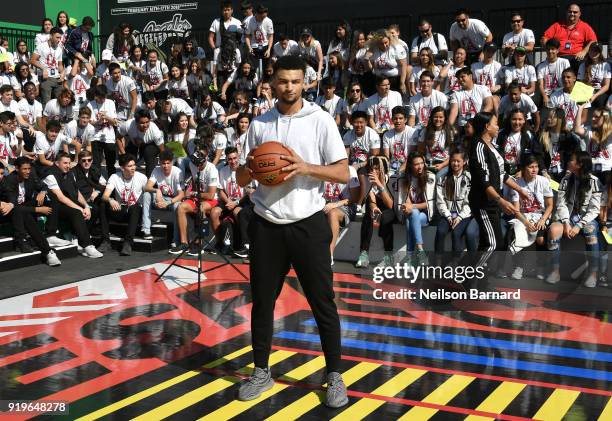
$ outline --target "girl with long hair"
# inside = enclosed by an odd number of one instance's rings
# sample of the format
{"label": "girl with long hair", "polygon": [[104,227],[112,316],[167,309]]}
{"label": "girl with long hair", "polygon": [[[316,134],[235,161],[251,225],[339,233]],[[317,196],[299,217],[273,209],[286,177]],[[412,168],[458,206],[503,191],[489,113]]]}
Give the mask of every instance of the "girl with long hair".
{"label": "girl with long hair", "polygon": [[521,92],[530,96],[533,96],[536,88],[537,76],[534,66],[529,63],[527,57],[527,53],[525,49],[521,47],[516,48],[512,56],[512,65],[505,67],[504,72],[504,83],[506,90],[510,84],[514,82],[520,86]]}
{"label": "girl with long hair", "polygon": [[368,60],[366,59],[367,49],[367,37],[365,32],[361,30],[356,30],[353,36],[354,41],[351,50],[348,66],[348,70],[351,82],[358,81],[363,89],[366,97],[376,92],[375,91],[375,78],[368,66]]}
{"label": "girl with long hair", "polygon": [[344,62],[340,53],[336,51],[329,53],[328,60],[328,65],[326,70],[326,74],[324,78],[328,78],[332,80],[336,87],[335,94],[343,98],[345,93],[345,88],[348,82],[348,76],[344,68],[345,67]]}
{"label": "girl with long hair", "polygon": [[260,91],[261,93],[254,104],[253,111],[254,116],[258,116],[264,114],[274,108],[276,101],[270,80],[264,80],[260,85]]}
{"label": "girl with long hair", "polygon": [[[513,233],[509,248],[513,256],[514,269],[511,275],[513,279],[520,280],[523,276],[523,267],[525,266],[524,253],[517,255],[521,250],[530,246],[535,242],[537,251],[546,250],[546,230],[553,211],[553,194],[548,178],[538,175],[540,158],[532,153],[526,153],[521,156],[520,163],[520,176],[517,180],[517,184],[528,192],[529,199],[522,200],[514,190],[509,198],[516,210],[516,218],[510,221]],[[540,277],[542,272],[538,270]]]}
{"label": "girl with long hair", "polygon": [[323,63],[324,59],[320,42],[314,38],[312,31],[308,28],[304,28],[300,36],[300,39],[298,43],[299,55],[305,59],[310,56],[313,60],[315,65],[314,67],[316,71],[318,80],[321,80],[322,76]]}
{"label": "girl with long hair", "polygon": [[228,141],[228,146],[232,146],[236,148],[240,157],[246,141],[246,135],[250,125],[251,119],[251,114],[245,113],[240,113],[234,120],[234,124],[226,129],[225,131]]}
{"label": "girl with long hair", "polygon": [[558,182],[565,174],[567,167],[567,163],[572,153],[580,148],[578,141],[574,136],[566,130],[565,113],[561,108],[555,108],[550,111],[546,120],[539,134],[539,143],[542,150],[543,162],[542,175],[552,179]]}
{"label": "girl with long hair", "polygon": [[568,165],[568,172],[561,181],[559,187],[555,214],[548,235],[548,250],[552,252],[551,260],[552,264],[552,270],[546,279],[546,283],[555,284],[560,281],[560,242],[562,236],[572,239],[579,234],[585,239],[585,246],[590,272],[583,285],[590,288],[597,286],[597,273],[600,251],[598,238],[599,226],[597,220],[600,213],[602,194],[601,183],[592,173],[592,164],[591,157],[587,152],[577,151],[571,155]]}
{"label": "girl with long hair", "polygon": [[[599,107],[592,112],[591,124],[585,127],[576,124],[574,127],[574,133],[582,138],[586,143],[586,151],[591,155],[593,166],[593,172],[600,180],[604,186],[608,186],[612,181],[612,118],[609,112]],[[584,107],[584,104],[579,107],[579,114]]]}
{"label": "girl with long hair", "polygon": [[[469,162],[469,167],[472,179],[472,186],[469,196],[471,210],[479,226],[480,237],[479,244],[479,251],[483,253],[475,264],[483,267],[494,251],[502,251],[504,246],[504,240],[501,227],[500,210],[509,215],[513,215],[517,212],[511,202],[505,199],[502,193],[503,187],[507,186],[517,191],[523,200],[527,200],[528,196],[518,184],[505,171],[504,159],[493,142],[499,131],[497,123],[497,118],[494,114],[486,112],[480,112],[473,118],[473,124],[475,135],[472,145]],[[490,267],[496,268],[496,264],[491,263]]]}
{"label": "girl with long hair", "polygon": [[449,124],[447,113],[443,107],[438,106],[433,108],[430,114],[427,126],[421,129],[421,134],[419,137],[419,150],[426,160],[427,167],[435,172],[438,178],[443,177],[448,172],[448,168],[450,157],[449,152],[450,148],[454,141],[455,133],[453,127]]}
{"label": "girl with long hair", "polygon": [[510,114],[505,122],[505,126],[499,134],[497,141],[500,151],[504,158],[505,172],[510,175],[515,176],[519,171],[519,166],[522,154],[527,153],[541,154],[541,149],[540,145],[535,139],[531,132],[527,130],[526,123],[526,118],[523,111],[515,109]]}
{"label": "girl with long hair", "polygon": [[421,74],[426,70],[431,72],[435,77],[434,84],[434,88],[436,88],[438,83],[438,78],[441,70],[435,65],[433,51],[428,47],[423,47],[418,54],[418,64],[413,67],[409,82],[409,89],[411,96],[414,96],[421,92],[421,90],[419,82]]}
{"label": "girl with long hair", "polygon": [[202,67],[201,60],[193,60],[188,63],[188,72],[186,76],[189,92],[189,96],[196,104],[199,100],[199,96],[204,89],[208,89],[212,82],[212,76],[206,67]]}
{"label": "girl with long hair", "polygon": [[444,242],[447,235],[452,233],[452,252],[459,253],[464,249],[461,239],[465,235],[465,244],[468,252],[475,252],[478,247],[478,225],[473,218],[468,198],[471,187],[471,173],[465,169],[467,156],[465,150],[459,147],[450,152],[450,171],[438,180],[436,188],[436,206],[441,218],[438,222],[435,243],[435,250],[438,257],[438,264],[442,261],[440,253],[444,253]]}
{"label": "girl with long hair", "polygon": [[181,65],[175,62],[170,66],[170,74],[167,87],[169,92],[169,96],[175,98],[180,98],[186,100],[193,107],[193,103],[189,95],[189,88],[186,76]]}
{"label": "girl with long hair", "polygon": [[183,150],[182,156],[175,156],[176,165],[183,170],[184,175],[186,168],[185,161],[189,161],[187,154],[187,148],[188,142],[196,137],[196,129],[190,127],[189,118],[184,112],[178,112],[171,122],[167,138],[166,147],[174,149],[171,144],[176,143],[180,144]]}
{"label": "girl with long hair", "polygon": [[383,29],[376,32],[371,40],[367,42],[368,48],[368,52],[365,57],[369,60],[368,68],[372,71],[375,76],[384,76],[389,78],[392,90],[399,91],[403,93],[407,93],[407,83],[409,76],[409,67],[407,63],[406,51],[396,39],[390,35],[389,31]]}
{"label": "girl with long hair", "polygon": [[50,32],[54,25],[52,20],[48,18],[43,19],[40,33],[37,34],[35,38],[35,50],[40,45],[48,41],[50,37]]}
{"label": "girl with long hair", "polygon": [[30,64],[31,53],[28,48],[27,44],[24,39],[19,39],[16,44],[16,50],[13,54],[14,62],[17,63],[25,63]]}
{"label": "girl with long hair", "polygon": [[337,25],[334,37],[330,42],[328,48],[327,52],[328,64],[330,55],[335,52],[339,53],[343,63],[349,64],[348,63],[351,45],[350,40],[351,34],[351,30],[350,26],[347,21],[342,21]]}
{"label": "girl with long hair", "polygon": [[123,22],[115,28],[113,32],[109,37],[106,44],[106,49],[112,51],[114,60],[121,63],[127,62],[130,57],[130,52],[133,46],[137,45],[137,41],[132,32],[132,28],[129,23]]}
{"label": "girl with long hair", "polygon": [[199,62],[206,59],[205,52],[203,48],[199,46],[195,37],[189,37],[183,42],[182,55],[182,65],[190,65],[194,60]]}
{"label": "girl with long hair", "polygon": [[412,152],[408,157],[404,177],[400,180],[398,200],[399,204],[399,214],[405,222],[407,249],[405,262],[413,266],[428,265],[428,258],[423,246],[422,226],[427,226],[432,219],[435,211],[436,189],[435,175],[427,170],[424,155],[418,152]]}
{"label": "girl with long hair", "polygon": [[610,88],[611,66],[603,56],[603,46],[598,43],[592,43],[589,48],[588,53],[584,61],[580,66],[578,72],[577,79],[594,88],[594,92],[589,101],[594,108],[604,108],[606,104],[606,99]]}
{"label": "girl with long hair", "polygon": [[31,74],[29,65],[24,62],[19,62],[15,68],[14,74],[21,87],[21,91],[24,92],[24,87],[26,83],[31,82],[36,86],[36,96],[38,96],[39,88],[39,80],[36,74]]}
{"label": "girl with long hair", "polygon": [[212,72],[213,76],[213,88],[215,92],[219,90],[219,87],[224,86],[226,80],[235,71],[242,60],[240,52],[237,46],[236,40],[232,37],[226,37],[220,48],[215,49],[214,55]]}
{"label": "girl with long hair", "polygon": [[367,112],[366,96],[364,94],[361,84],[357,81],[353,81],[349,86],[347,92],[347,96],[343,103],[342,111],[342,115],[341,117],[344,123],[341,127],[347,130],[353,129],[350,121],[350,117],[354,111],[362,111]]}
{"label": "girl with long hair", "polygon": [[389,161],[383,154],[369,157],[364,171],[359,176],[361,188],[367,192],[365,198],[365,211],[361,225],[360,240],[360,255],[354,267],[366,269],[369,265],[369,249],[374,227],[378,227],[378,235],[382,238],[384,249],[383,266],[393,266],[393,223],[396,218],[394,210],[394,203],[389,182]]}
{"label": "girl with long hair", "polygon": [[245,61],[240,64],[239,68],[230,75],[222,86],[220,97],[222,101],[227,101],[227,92],[231,85],[232,87],[231,92],[243,91],[247,92],[251,95],[255,94],[256,89],[258,82],[257,71],[250,61]]}

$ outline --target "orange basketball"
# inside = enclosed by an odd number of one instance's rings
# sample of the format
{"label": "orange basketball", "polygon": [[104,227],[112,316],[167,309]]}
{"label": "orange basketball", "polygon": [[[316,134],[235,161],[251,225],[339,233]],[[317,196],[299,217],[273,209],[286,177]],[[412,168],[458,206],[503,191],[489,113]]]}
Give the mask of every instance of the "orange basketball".
{"label": "orange basketball", "polygon": [[279,184],[283,182],[288,173],[279,171],[286,166],[291,165],[291,162],[281,159],[280,155],[290,155],[291,153],[284,145],[279,142],[273,141],[269,141],[258,146],[253,153],[253,159],[250,163],[250,168],[253,172],[253,177],[263,185],[271,186]]}

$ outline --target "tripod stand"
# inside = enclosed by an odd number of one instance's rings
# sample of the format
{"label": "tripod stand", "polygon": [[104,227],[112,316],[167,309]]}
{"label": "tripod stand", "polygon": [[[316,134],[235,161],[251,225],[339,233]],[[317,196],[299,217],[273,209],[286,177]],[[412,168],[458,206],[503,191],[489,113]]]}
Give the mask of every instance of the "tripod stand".
{"label": "tripod stand", "polygon": [[[200,181],[202,170],[198,167],[196,179],[196,197],[198,198],[194,224],[196,235],[194,239],[189,243],[189,247],[181,252],[155,280],[155,283],[161,280],[168,271],[174,266],[196,273],[197,273],[197,295],[200,300],[201,291],[201,276],[205,273],[226,266],[230,266],[246,280],[249,281],[248,277],[227,258],[224,254],[220,254],[224,262],[202,271],[202,249],[210,247],[214,237],[204,245],[204,241],[210,232],[210,221],[202,215],[199,206],[199,202],[201,200],[201,181]],[[197,270],[192,267],[182,265],[176,262],[182,258],[187,251],[191,249],[194,245],[198,248],[197,262]]]}

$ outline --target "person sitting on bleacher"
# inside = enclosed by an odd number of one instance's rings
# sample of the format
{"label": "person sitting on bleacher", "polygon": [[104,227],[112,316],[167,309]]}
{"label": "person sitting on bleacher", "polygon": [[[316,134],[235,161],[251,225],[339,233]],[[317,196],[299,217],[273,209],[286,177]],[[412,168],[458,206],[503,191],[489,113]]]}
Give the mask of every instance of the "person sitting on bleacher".
{"label": "person sitting on bleacher", "polygon": [[37,158],[35,162],[35,168],[38,175],[39,176],[44,178],[49,171],[54,167],[54,162],[59,153],[64,151],[64,145],[69,143],[70,141],[61,131],[61,125],[59,121],[55,120],[49,120],[46,126],[46,136],[41,132],[36,132],[36,140],[34,146],[33,151]]}
{"label": "person sitting on bleacher", "polygon": [[139,156],[144,158],[146,169],[146,175],[149,177],[155,167],[156,160],[159,153],[164,150],[164,133],[158,128],[156,124],[151,122],[151,113],[147,110],[138,110],[135,114],[134,119],[128,120],[123,128],[121,133],[125,138],[125,151],[135,156]]}
{"label": "person sitting on bleacher", "polygon": [[390,160],[391,172],[391,176],[397,176],[404,171],[407,156],[417,147],[417,139],[419,132],[414,128],[407,125],[407,117],[406,108],[402,106],[397,106],[392,109],[392,116],[394,128],[384,133],[382,142],[384,155]]}
{"label": "person sitting on bleacher", "polygon": [[21,148],[21,143],[15,135],[15,114],[9,111],[0,112],[0,163],[8,173],[12,167],[12,164],[16,157],[20,156]]}
{"label": "person sitting on bleacher", "polygon": [[173,152],[167,149],[161,152],[159,159],[160,165],[155,168],[150,176],[144,189],[142,227],[144,235],[144,239],[153,239],[151,232],[151,209],[165,210],[173,212],[173,220],[174,230],[173,241],[176,245],[178,241],[178,226],[176,220],[176,210],[184,197],[183,184],[183,175],[181,170],[177,167],[173,165],[174,157]]}
{"label": "person sitting on bleacher", "polygon": [[398,201],[399,210],[405,222],[407,248],[405,262],[414,266],[427,265],[428,261],[424,246],[422,228],[431,222],[436,208],[436,176],[427,170],[424,155],[418,152],[413,152],[408,156],[404,178],[400,181]]}
{"label": "person sitting on bleacher", "polygon": [[[134,238],[142,215],[142,202],[141,197],[148,180],[144,174],[136,171],[136,161],[134,156],[129,154],[119,156],[119,163],[121,170],[110,176],[103,195],[102,200],[109,204],[106,208],[109,219],[119,222],[127,222],[127,227],[120,255],[127,256],[131,255]],[[118,200],[110,196],[115,190]]]}
{"label": "person sitting on bleacher", "polygon": [[31,177],[32,166],[30,160],[26,157],[20,157],[15,160],[15,171],[1,181],[6,196],[1,198],[8,201],[0,204],[0,223],[10,221],[13,225],[16,249],[23,253],[29,253],[34,252],[26,237],[27,233],[40,251],[41,255],[49,266],[59,266],[61,262],[47,240],[39,229],[36,219],[38,215],[51,215],[52,209],[47,206],[41,206],[43,195],[39,194],[46,189],[39,179]]}
{"label": "person sitting on bleacher", "polygon": [[324,189],[324,196],[326,204],[323,210],[327,217],[332,233],[332,239],[330,245],[331,263],[333,267],[334,262],[333,258],[334,252],[341,228],[347,228],[349,223],[355,219],[357,211],[357,205],[360,194],[360,184],[356,169],[352,166],[349,166],[349,182],[345,184],[330,182],[325,182]]}
{"label": "person sitting on bleacher", "polygon": [[600,211],[602,192],[602,186],[598,179],[592,173],[592,163],[590,155],[583,151],[578,151],[572,155],[567,165],[568,171],[560,183],[557,198],[556,208],[548,234],[548,250],[552,252],[552,270],[546,279],[546,283],[555,284],[560,281],[560,242],[562,236],[572,239],[579,234],[584,237],[590,273],[583,285],[591,288],[596,286],[597,280],[596,274],[598,266],[599,252],[599,245],[598,238],[599,226],[597,221]]}
{"label": "person sitting on bleacher", "polygon": [[43,181],[47,187],[49,198],[51,202],[52,212],[48,217],[46,226],[47,240],[51,246],[60,246],[71,245],[70,241],[61,240],[55,236],[57,231],[60,218],[69,222],[72,230],[76,234],[83,257],[98,258],[104,256],[92,244],[86,223],[91,217],[91,211],[85,199],[78,189],[75,176],[70,170],[70,155],[65,152],[59,152],[55,158],[55,165],[48,172]]}
{"label": "person sitting on bleacher", "polygon": [[385,252],[383,260],[384,266],[390,266],[393,262],[393,224],[396,219],[393,207],[393,196],[388,184],[389,178],[389,160],[383,155],[368,157],[366,169],[367,177],[360,177],[360,183],[366,191],[365,202],[365,211],[361,225],[360,242],[360,255],[354,267],[366,269],[369,265],[369,257],[368,253],[373,232],[373,227],[379,227],[379,236],[382,238]]}
{"label": "person sitting on bleacher", "polygon": [[[91,151],[87,150],[82,150],[79,154],[77,160],[77,164],[72,170],[77,182],[77,186],[91,210],[91,217],[88,221],[88,226],[91,230],[99,222],[103,241],[97,248],[102,254],[110,249],[112,244],[108,241],[109,235],[109,227],[106,213],[105,204],[101,199],[106,185],[106,179],[100,174],[100,169],[93,165],[93,155]],[[81,110],[88,110],[86,107]]]}
{"label": "person sitting on bleacher", "polygon": [[[210,150],[213,149],[211,132],[207,130],[207,136],[201,136],[200,131],[198,134],[197,142],[193,144],[193,151],[190,155],[190,167],[195,166],[191,170],[191,179],[185,182],[186,192],[186,198],[181,204],[177,210],[177,221],[179,229],[180,243],[168,251],[172,254],[180,254],[189,248],[188,241],[188,230],[187,215],[193,215],[199,210],[203,217],[210,215],[211,210],[218,204],[217,191],[219,180],[218,170],[212,163],[207,160]],[[194,247],[189,251],[189,255],[198,255],[198,247],[202,246],[194,243]],[[197,183],[198,177],[200,182],[200,193],[197,198]],[[196,158],[197,167],[192,161]]]}

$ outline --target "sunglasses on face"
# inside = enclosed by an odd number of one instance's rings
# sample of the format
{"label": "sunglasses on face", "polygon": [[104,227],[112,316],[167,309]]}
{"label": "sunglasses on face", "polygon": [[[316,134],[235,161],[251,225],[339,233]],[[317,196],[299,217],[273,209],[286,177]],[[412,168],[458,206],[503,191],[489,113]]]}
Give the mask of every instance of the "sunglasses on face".
{"label": "sunglasses on face", "polygon": [[354,93],[359,93],[362,91],[359,89],[353,89],[349,92]]}
{"label": "sunglasses on face", "polygon": [[84,163],[92,162],[92,159],[81,159],[81,162]]}

